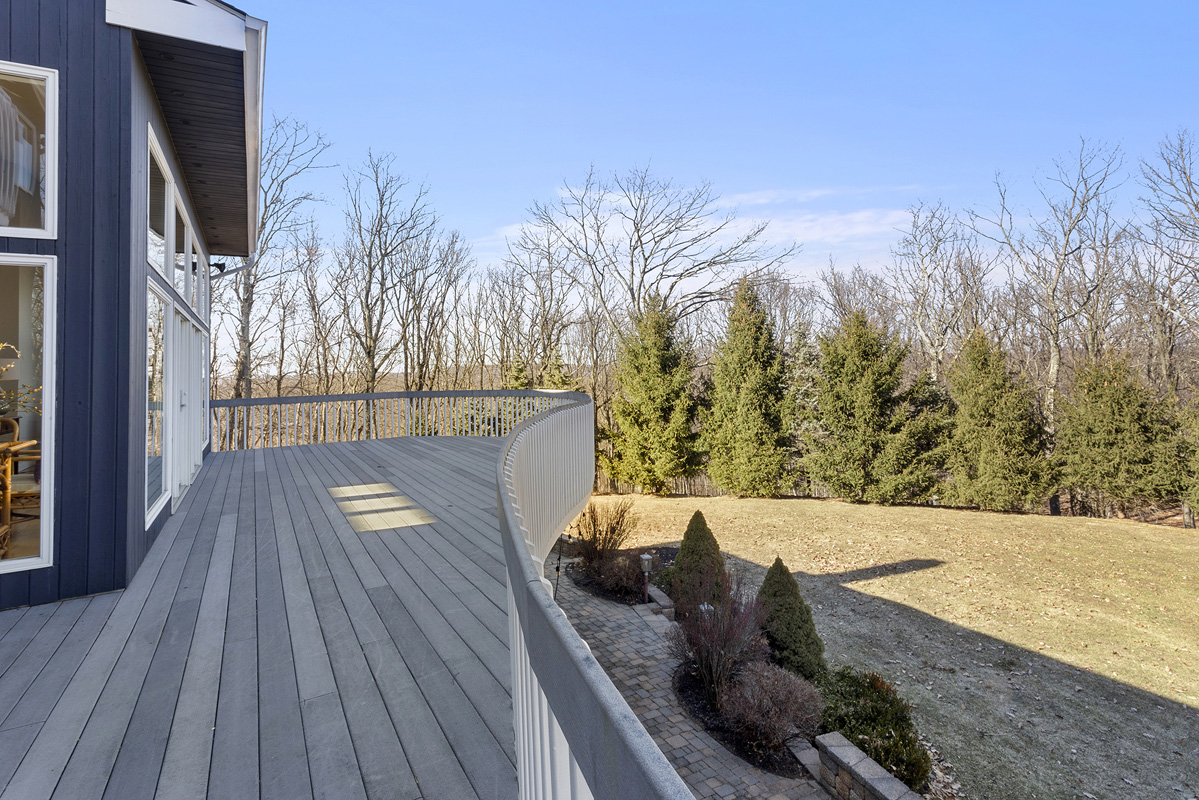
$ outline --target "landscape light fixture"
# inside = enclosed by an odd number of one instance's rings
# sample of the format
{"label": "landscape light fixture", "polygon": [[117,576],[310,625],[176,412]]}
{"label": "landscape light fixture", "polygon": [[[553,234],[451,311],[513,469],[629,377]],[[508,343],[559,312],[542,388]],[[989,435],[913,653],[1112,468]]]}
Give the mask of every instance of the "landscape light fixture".
{"label": "landscape light fixture", "polygon": [[644,553],[640,555],[641,570],[644,576],[644,598],[643,602],[649,603],[649,578],[652,562],[652,555],[648,553]]}

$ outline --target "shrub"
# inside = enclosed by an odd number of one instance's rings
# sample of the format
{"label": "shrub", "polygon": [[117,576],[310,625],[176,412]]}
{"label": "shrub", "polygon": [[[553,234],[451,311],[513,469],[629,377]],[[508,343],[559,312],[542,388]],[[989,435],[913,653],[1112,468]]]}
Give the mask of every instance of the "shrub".
{"label": "shrub", "polygon": [[637,517],[632,510],[632,501],[626,498],[616,503],[599,506],[593,502],[589,503],[576,521],[579,540],[579,552],[584,570],[595,568],[607,561],[614,553],[622,548],[636,527]]}
{"label": "shrub", "polygon": [[775,561],[768,571],[757,595],[766,613],[764,627],[774,661],[782,667],[808,680],[814,680],[825,671],[824,645],[816,630],[811,610],[802,597],[798,583],[779,557]]}
{"label": "shrub", "polygon": [[722,712],[726,721],[753,751],[762,754],[778,751],[791,739],[811,739],[818,731],[823,705],[819,691],[811,683],[775,665],[764,662],[755,662],[745,666],[734,681],[726,688],[722,703]]}
{"label": "shrub", "polygon": [[761,606],[756,598],[741,601],[739,593],[736,598],[729,596],[721,604],[698,607],[690,614],[680,619],[678,625],[672,629],[668,642],[674,655],[684,661],[692,662],[702,685],[708,702],[715,708],[719,708],[729,682],[743,665],[766,657],[768,650],[760,629],[763,614]]}
{"label": "shrub", "polygon": [[900,697],[894,686],[875,673],[859,673],[847,667],[826,674],[819,684],[826,704],[821,719],[821,730],[825,732],[837,731],[913,790],[919,792],[927,781],[931,771],[931,758],[926,748],[920,743],[910,715],[910,705]]}
{"label": "shrub", "polygon": [[[644,591],[644,575],[642,571],[640,557],[643,550],[628,550],[612,554],[597,565],[591,574],[603,590],[617,595],[641,597]],[[651,564],[651,572],[657,561],[656,556]]]}
{"label": "shrub", "polygon": [[677,578],[677,567],[671,565],[655,572],[650,580],[661,589],[669,594],[674,593],[674,585]]}
{"label": "shrub", "polygon": [[675,573],[670,593],[681,616],[686,617],[703,602],[716,606],[725,605],[730,593],[730,585],[718,544],[702,513],[697,510],[691,519],[684,534],[675,563]]}

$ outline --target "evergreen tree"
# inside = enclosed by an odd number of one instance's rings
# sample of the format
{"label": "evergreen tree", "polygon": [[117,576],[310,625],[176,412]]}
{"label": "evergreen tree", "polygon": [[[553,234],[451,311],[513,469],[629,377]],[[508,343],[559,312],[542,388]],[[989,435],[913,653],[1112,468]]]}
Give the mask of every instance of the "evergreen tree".
{"label": "evergreen tree", "polygon": [[719,346],[714,359],[710,407],[704,415],[704,444],[708,453],[708,475],[719,488],[734,494],[756,496],[775,496],[789,471],[790,452],[788,432],[793,414],[786,390],[784,360],[767,314],[755,289],[746,279],[737,288],[729,314],[726,338]]}
{"label": "evergreen tree", "polygon": [[1106,514],[1113,510],[1124,511],[1131,505],[1175,499],[1187,490],[1188,449],[1172,405],[1155,399],[1122,361],[1104,360],[1082,366],[1075,374],[1072,390],[1063,410],[1056,453],[1061,460],[1064,480],[1075,493],[1075,497],[1092,514]]}
{"label": "evergreen tree", "polygon": [[527,365],[523,358],[518,355],[513,360],[503,378],[501,388],[512,390],[523,390],[531,388]]}
{"label": "evergreen tree", "polygon": [[886,503],[915,502],[926,499],[937,487],[937,468],[943,462],[951,408],[937,385],[924,375],[908,390],[899,389],[906,350],[895,338],[870,324],[865,315],[859,312],[849,315],[835,333],[821,339],[821,371],[816,382],[820,431],[805,433],[806,465],[810,476],[848,500]]}
{"label": "evergreen tree", "polygon": [[1037,417],[1032,392],[1008,371],[1005,355],[1001,348],[979,332],[967,339],[948,378],[956,408],[946,467],[952,476],[945,489],[946,500],[951,504],[993,510],[1020,510],[1041,503],[1052,488],[1054,473],[1052,462],[1045,456],[1046,443],[1044,431]]}
{"label": "evergreen tree", "polygon": [[616,427],[605,433],[611,445],[611,455],[600,452],[601,467],[614,479],[639,486],[643,491],[664,494],[672,478],[694,474],[698,467],[697,437],[694,428],[698,404],[691,388],[694,357],[677,335],[677,317],[658,300],[648,303],[647,310],[633,318],[633,331],[622,340],[616,371],[618,389],[612,400],[612,412]]}
{"label": "evergreen tree", "polygon": [[[805,443],[823,436],[818,406],[818,379],[820,375],[820,352],[818,343],[811,333],[810,324],[801,321],[793,331],[790,344],[785,355],[788,374],[788,391],[792,412],[789,436],[795,452],[802,454],[805,450]],[[794,467],[801,473],[811,493],[811,478],[805,466],[805,459],[800,457]]]}
{"label": "evergreen tree", "polygon": [[682,614],[689,614],[702,603],[708,603],[714,606],[724,603],[729,597],[731,588],[718,543],[703,514],[697,510],[689,522],[684,534],[675,560],[671,591],[671,595]]}
{"label": "evergreen tree", "polygon": [[558,351],[554,350],[549,361],[542,369],[539,382],[540,388],[559,390],[577,391],[579,387],[577,382],[566,368]]}
{"label": "evergreen tree", "polygon": [[816,630],[811,610],[802,597],[798,583],[780,558],[776,557],[775,563],[768,570],[757,595],[766,613],[766,619],[763,627],[776,663],[810,681],[815,679],[826,671],[823,642]]}

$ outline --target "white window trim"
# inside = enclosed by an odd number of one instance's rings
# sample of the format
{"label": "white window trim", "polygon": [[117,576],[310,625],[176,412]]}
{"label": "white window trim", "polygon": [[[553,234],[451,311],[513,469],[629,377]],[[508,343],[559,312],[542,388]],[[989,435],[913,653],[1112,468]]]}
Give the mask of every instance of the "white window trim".
{"label": "white window trim", "polygon": [[43,239],[57,239],[59,161],[58,156],[59,134],[58,106],[59,102],[57,70],[10,62],[0,61],[0,73],[22,77],[44,80],[46,85],[46,172],[45,178],[46,194],[44,201],[45,226],[37,228],[0,226],[0,237]]}
{"label": "white window trim", "polygon": [[202,412],[201,424],[202,428],[202,434],[201,451],[211,445],[211,415],[209,391],[211,377],[209,370],[211,355],[211,334],[201,329],[201,335],[203,344],[201,350],[201,367],[203,376],[201,396]]}
{"label": "white window trim", "polygon": [[0,266],[35,267],[42,268],[43,314],[42,392],[42,417],[43,437],[41,441],[42,466],[39,555],[35,557],[0,560],[0,574],[10,573],[53,566],[54,524],[54,500],[56,465],[55,455],[57,359],[56,355],[57,313],[57,257],[13,254],[0,254]]}
{"label": "white window trim", "polygon": [[[154,159],[164,180],[164,213],[163,226],[164,232],[163,263],[156,264],[151,258],[147,242],[146,262],[167,280],[173,280],[173,254],[174,242],[173,238],[175,185],[172,174],[167,165],[167,161],[154,133],[152,125],[148,125],[148,150],[146,180],[146,215],[145,222],[147,226],[144,236],[148,241],[149,227],[150,179],[149,159]],[[171,272],[167,271],[169,261]]]}
{"label": "white window trim", "polygon": [[[169,405],[167,401],[169,386],[169,369],[168,358],[173,337],[171,327],[174,311],[174,305],[171,298],[150,278],[147,282],[148,291],[154,293],[164,305],[163,358],[163,412],[161,437],[163,466],[162,465],[163,487],[162,494],[146,512],[145,525],[147,530],[171,500],[172,494],[169,483],[169,464],[167,458],[167,432],[168,428],[167,413]],[[148,494],[148,471],[145,464],[145,457],[143,453],[143,503]],[[142,395],[142,407],[148,406],[148,385],[143,381],[146,390]],[[142,445],[144,449],[146,432],[143,425]],[[147,303],[147,325],[148,323],[148,301]]]}

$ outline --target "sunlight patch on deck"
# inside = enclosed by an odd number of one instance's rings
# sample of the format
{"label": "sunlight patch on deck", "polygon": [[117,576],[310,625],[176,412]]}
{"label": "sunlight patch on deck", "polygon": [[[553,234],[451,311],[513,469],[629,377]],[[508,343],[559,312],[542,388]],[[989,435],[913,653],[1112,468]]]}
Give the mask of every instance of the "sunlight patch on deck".
{"label": "sunlight patch on deck", "polygon": [[435,523],[436,519],[388,482],[332,487],[328,491],[355,531],[362,532],[385,530]]}

